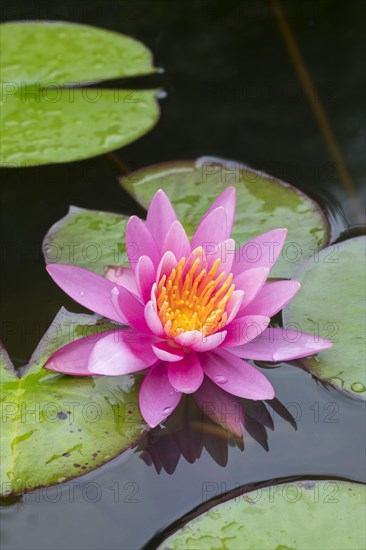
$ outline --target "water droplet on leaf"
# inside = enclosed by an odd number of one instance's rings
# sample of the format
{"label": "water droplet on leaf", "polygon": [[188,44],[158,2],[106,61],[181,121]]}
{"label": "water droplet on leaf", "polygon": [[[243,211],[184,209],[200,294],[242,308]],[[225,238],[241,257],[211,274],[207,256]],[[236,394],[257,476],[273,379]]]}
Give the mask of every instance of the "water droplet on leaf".
{"label": "water droplet on leaf", "polygon": [[358,393],[361,393],[365,391],[365,387],[362,383],[358,382],[354,382],[356,383],[351,384],[351,390]]}

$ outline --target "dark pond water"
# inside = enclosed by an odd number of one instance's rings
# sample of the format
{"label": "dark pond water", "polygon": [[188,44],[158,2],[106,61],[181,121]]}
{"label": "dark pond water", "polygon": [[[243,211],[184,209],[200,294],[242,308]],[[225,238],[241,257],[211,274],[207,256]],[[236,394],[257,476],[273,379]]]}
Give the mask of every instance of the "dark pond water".
{"label": "dark pond water", "polygon": [[[317,92],[312,101],[321,100],[342,157],[332,157],[299,80],[269,3],[260,1],[167,1],[19,2],[2,2],[2,20],[53,19],[87,23],[129,34],[142,40],[153,50],[156,66],[165,68],[165,73],[129,83],[129,87],[140,85],[162,86],[166,91],[160,123],[151,133],[116,154],[132,169],[161,161],[211,155],[240,160],[290,182],[321,199],[332,220],[333,240],[347,230],[358,234],[362,220],[340,169],[346,164],[360,211],[364,208],[362,181],[364,173],[364,49],[364,2],[325,0],[282,3]],[[169,435],[150,441],[164,465],[159,474],[154,465],[145,463],[143,451],[131,450],[100,469],[73,482],[2,503],[1,512],[1,543],[3,549],[122,549],[154,547],[154,535],[208,499],[239,487],[287,477],[319,476],[363,481],[365,477],[364,404],[322,385],[300,368],[285,365],[267,372],[279,400],[295,416],[297,431],[286,418],[274,413],[274,431],[268,430],[267,444],[264,428],[254,424],[245,439],[245,449],[229,445],[220,435],[205,435],[203,450],[197,460],[182,443],[179,464],[172,454]],[[2,172],[2,337],[16,366],[23,365],[62,304],[74,311],[81,310],[58,289],[46,274],[40,250],[41,240],[49,226],[65,214],[69,205],[128,213],[137,212],[136,206],[118,187],[114,165],[105,156],[86,161]]]}

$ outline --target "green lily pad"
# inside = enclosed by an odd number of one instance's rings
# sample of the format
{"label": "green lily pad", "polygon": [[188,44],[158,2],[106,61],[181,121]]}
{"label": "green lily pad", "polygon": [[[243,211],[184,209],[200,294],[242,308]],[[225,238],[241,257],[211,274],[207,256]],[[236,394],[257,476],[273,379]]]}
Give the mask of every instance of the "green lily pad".
{"label": "green lily pad", "polygon": [[140,42],[130,37],[102,29],[74,23],[43,21],[39,22],[23,22],[7,22],[1,25],[0,43],[2,54],[2,71],[1,80],[10,82],[64,85],[68,83],[77,83],[148,74],[155,72],[152,62],[151,52]]}
{"label": "green lily pad", "polygon": [[353,550],[363,550],[365,543],[365,488],[359,484],[337,481],[315,481],[292,482],[264,488],[249,492],[213,507],[208,511],[190,521],[159,546],[160,550],[200,549],[277,550],[307,550],[311,548]]}
{"label": "green lily pad", "polygon": [[13,22],[1,24],[1,96],[2,106],[1,129],[4,144],[1,149],[1,164],[15,167],[76,160],[86,158],[119,148],[135,140],[153,127],[158,118],[157,90],[129,90],[84,88],[89,83],[107,79],[142,75],[154,72],[151,53],[143,44],[129,37],[89,26],[60,22]]}
{"label": "green lily pad", "polygon": [[236,242],[242,244],[254,237],[272,229],[286,227],[289,231],[288,236],[283,252],[271,274],[274,277],[290,277],[300,263],[328,244],[329,238],[329,225],[319,205],[309,197],[294,187],[261,172],[255,171],[244,165],[230,161],[208,157],[204,157],[194,161],[182,161],[166,163],[145,168],[121,178],[121,185],[143,206],[147,208],[155,192],[160,188],[164,189],[175,207],[178,217],[191,237],[202,216],[219,194],[227,187],[231,185],[235,186],[237,191],[237,206],[233,237]]}
{"label": "green lily pad", "polygon": [[111,329],[110,324],[104,324],[94,316],[71,314],[62,308],[35,351],[22,377],[18,378],[5,351],[0,353],[1,393],[1,495],[19,494],[40,487],[62,482],[92,471],[128,448],[142,435],[146,427],[139,413],[138,396],[139,378],[131,376],[116,377],[77,377],[65,376],[42,368],[49,355],[72,340],[85,336],[92,338],[96,332]]}
{"label": "green lily pad", "polygon": [[303,331],[313,333],[316,338],[327,338],[334,342],[333,347],[314,356],[302,360],[314,375],[355,396],[366,399],[366,377],[365,336],[366,332],[364,307],[366,295],[365,284],[366,277],[365,268],[365,255],[366,237],[357,237],[327,248],[309,260],[293,275],[302,285],[301,290],[283,311],[284,325],[294,329],[299,328]]}
{"label": "green lily pad", "polygon": [[122,215],[82,209],[71,207],[67,215],[51,227],[44,240],[43,247],[46,263],[57,263],[75,265],[103,275],[105,266],[112,265],[129,266],[125,244],[125,229],[128,217]]}

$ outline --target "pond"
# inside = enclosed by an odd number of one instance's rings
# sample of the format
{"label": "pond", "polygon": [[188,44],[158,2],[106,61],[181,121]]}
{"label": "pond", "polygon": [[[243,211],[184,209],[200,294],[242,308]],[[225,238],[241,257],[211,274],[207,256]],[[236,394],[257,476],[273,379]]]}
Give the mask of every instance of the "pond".
{"label": "pond", "polygon": [[[122,163],[130,170],[172,160],[196,159],[203,156],[234,159],[288,182],[317,200],[329,216],[332,243],[364,234],[364,90],[363,23],[364,5],[356,0],[347,3],[330,0],[302,2],[282,1],[282,5],[313,88],[308,95],[293,60],[293,46],[274,11],[273,4],[258,0],[223,2],[217,0],[112,2],[106,1],[54,3],[15,1],[2,3],[2,20],[58,20],[82,23],[123,33],[142,41],[153,51],[155,66],[163,68],[158,74],[129,79],[128,88],[163,88],[160,123],[149,133],[115,153],[69,163],[2,169],[2,339],[16,368],[26,365],[35,347],[61,307],[77,312],[87,312],[55,285],[45,271],[41,243],[50,226],[65,215],[70,204],[87,209],[142,215],[144,211],[118,183]],[[248,424],[243,446],[211,423],[204,423],[188,398],[163,429],[155,428],[133,447],[93,472],[54,486],[1,500],[1,539],[3,550],[38,549],[111,549],[154,548],[161,544],[163,531],[179,524],[193,511],[199,512],[210,498],[217,502],[230,491],[241,491],[283,481],[328,479],[365,482],[365,403],[319,381],[304,368],[289,363],[262,370],[276,389],[277,412],[269,409],[274,424],[266,417]],[[123,80],[114,80],[116,88],[124,84]],[[194,409],[188,417],[183,407]]]}

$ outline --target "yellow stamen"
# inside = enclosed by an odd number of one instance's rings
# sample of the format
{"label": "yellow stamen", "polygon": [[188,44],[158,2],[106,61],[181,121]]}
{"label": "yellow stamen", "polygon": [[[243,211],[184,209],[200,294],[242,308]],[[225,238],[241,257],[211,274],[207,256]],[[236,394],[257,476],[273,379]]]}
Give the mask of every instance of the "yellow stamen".
{"label": "yellow stamen", "polygon": [[233,276],[231,272],[227,277],[223,271],[216,277],[217,272],[220,266],[220,259],[216,259],[208,273],[204,267],[202,259],[198,257],[189,268],[184,270],[186,262],[185,258],[181,259],[175,268],[173,268],[169,276],[163,275],[157,286],[156,298],[159,317],[166,333],[169,337],[174,337],[187,331],[196,330],[200,331],[206,336],[215,332],[224,325],[228,317],[226,307],[236,287],[232,282]]}

